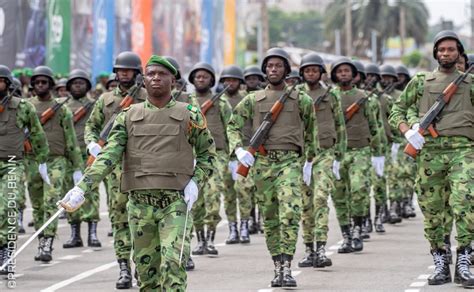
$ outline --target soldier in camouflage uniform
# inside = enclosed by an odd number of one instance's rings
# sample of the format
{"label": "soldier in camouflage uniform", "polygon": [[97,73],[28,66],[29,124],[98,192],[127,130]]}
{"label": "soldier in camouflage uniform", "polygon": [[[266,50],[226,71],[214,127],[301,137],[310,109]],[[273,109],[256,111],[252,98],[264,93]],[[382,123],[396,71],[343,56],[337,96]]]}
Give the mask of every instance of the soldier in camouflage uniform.
{"label": "soldier in camouflage uniform", "polygon": [[355,60],[352,61],[357,70],[357,73],[352,82],[356,88],[363,89],[365,86],[366,78],[366,74],[365,67],[362,62]]}
{"label": "soldier in camouflage uniform", "polygon": [[[127,96],[128,92],[135,84],[136,75],[142,73],[142,69],[140,57],[135,53],[126,51],[119,54],[116,59],[113,70],[117,75],[119,86],[112,91],[102,94],[96,102],[85,127],[84,136],[85,141],[89,154],[95,157],[100,153],[102,147],[98,144],[101,131],[114,115],[114,112],[120,112],[122,109],[120,105],[121,101]],[[106,178],[104,182],[108,195],[108,203],[109,215],[112,225],[114,241],[114,248],[117,260],[119,264],[120,272],[116,285],[116,289],[129,289],[132,285],[132,280],[129,262],[132,248],[130,230],[128,224],[128,216],[126,206],[129,198],[119,190],[120,186],[120,178],[122,174],[122,170],[119,164]],[[139,103],[146,100],[146,93],[145,89],[141,88],[132,103]]]}
{"label": "soldier in camouflage uniform", "polygon": [[[340,174],[341,180],[336,180],[333,196],[336,212],[343,236],[343,243],[337,252],[346,253],[363,250],[363,242],[361,236],[361,231],[364,219],[368,214],[368,204],[370,192],[370,177],[366,175],[370,170],[370,161],[380,177],[383,173],[384,162],[383,151],[383,126],[379,118],[379,107],[377,101],[367,97],[365,93],[352,85],[352,79],[357,75],[357,69],[348,58],[343,57],[335,61],[332,65],[330,75],[332,81],[338,85],[333,91],[336,96],[340,96],[343,110],[346,116],[346,127],[348,143],[346,152],[340,166]],[[347,108],[362,98],[367,98],[349,121],[347,117]],[[355,224],[352,234],[350,224],[351,218]]]}
{"label": "soldier in camouflage uniform", "polygon": [[[347,141],[344,118],[339,97],[329,92],[330,88],[323,88],[320,84],[321,75],[326,73],[323,59],[315,53],[309,53],[302,57],[300,68],[300,75],[305,83],[299,86],[299,89],[305,92],[312,98],[315,105],[318,136],[321,152],[316,159],[313,169],[313,176],[318,180],[309,185],[302,184],[303,207],[302,218],[303,239],[306,248],[305,257],[298,263],[298,267],[309,267],[322,268],[332,265],[332,261],[326,256],[325,249],[328,231],[328,220],[329,212],[328,199],[334,188],[334,179],[339,177],[339,166],[347,147]],[[316,249],[313,248],[316,241]]]}
{"label": "soldier in camouflage uniform", "polygon": [[[74,181],[78,181],[82,176],[83,161],[73,123],[72,112],[65,106],[61,106],[43,126],[47,137],[50,149],[49,155],[46,162],[47,166],[47,174],[50,179],[50,183],[43,181],[44,174],[44,170],[40,169],[37,172],[39,162],[28,155],[28,162],[29,168],[27,180],[28,182],[28,188],[32,204],[35,229],[39,229],[57,210],[56,203],[62,196],[66,182],[66,172],[68,161],[73,169],[73,177]],[[39,118],[48,109],[60,102],[52,97],[52,90],[54,87],[53,72],[49,67],[43,66],[38,66],[34,70],[31,80],[36,95],[29,100],[35,107],[36,112]],[[53,240],[56,233],[58,221],[55,220],[43,230],[39,237],[40,243],[38,249],[38,254],[34,259],[46,262],[52,261]]]}
{"label": "soldier in camouflage uniform", "polygon": [[[262,210],[267,247],[273,259],[275,268],[275,276],[271,283],[271,287],[296,287],[296,281],[291,275],[291,262],[295,251],[302,206],[300,187],[303,182],[301,168],[304,160],[303,173],[306,181],[310,182],[312,164],[319,146],[315,138],[317,134],[314,111],[311,98],[302,91],[293,91],[286,101],[284,107],[275,124],[271,129],[264,145],[267,155],[257,155],[253,176],[261,201]],[[230,152],[234,152],[240,162],[247,167],[253,166],[255,159],[251,153],[243,149],[243,129],[247,120],[252,119],[252,126],[254,133],[262,122],[264,116],[281,95],[289,91],[284,81],[286,75],[290,73],[289,54],[282,49],[276,47],[268,50],[262,64],[262,71],[266,72],[269,84],[264,90],[256,91],[246,96],[234,109],[233,117],[227,129],[231,141]]]}
{"label": "soldier in camouflage uniform", "polygon": [[[67,101],[66,105],[74,114],[74,125],[83,159],[87,161],[87,151],[84,139],[84,132],[86,121],[90,115],[95,100],[87,96],[88,93],[92,86],[87,73],[80,69],[76,69],[70,72],[66,85],[67,90],[71,94],[72,98]],[[83,242],[80,234],[81,226],[81,222],[88,222],[88,235],[87,246],[94,248],[101,248],[101,243],[97,237],[97,224],[100,219],[99,210],[99,193],[97,189],[90,193],[90,198],[81,209],[74,213],[68,214],[68,222],[71,227],[71,236],[69,240],[63,244],[63,248],[83,247]],[[89,105],[89,108],[85,114],[81,116],[77,112],[80,108],[84,108]],[[73,181],[69,180],[65,187],[65,191],[69,190],[73,185]]]}
{"label": "soldier in camouflage uniform", "polygon": [[[97,184],[122,160],[124,172],[121,182],[121,191],[129,195],[128,209],[130,226],[132,233],[134,261],[137,267],[141,291],[185,291],[187,282],[184,266],[189,255],[192,220],[188,213],[198,196],[198,187],[202,190],[208,177],[212,174],[215,155],[214,143],[203,116],[198,109],[188,104],[175,101],[171,95],[171,87],[175,82],[176,70],[166,59],[153,55],[147,64],[144,74],[148,97],[144,103],[135,104],[118,115],[107,145],[92,166],[86,172],[83,180],[66,195],[61,204],[71,211],[79,207],[84,200],[83,195],[96,188]],[[184,256],[180,263],[180,252],[184,240]],[[196,165],[192,164],[195,158]]]}
{"label": "soldier in camouflage uniform", "polygon": [[[438,62],[438,68],[431,72],[421,72],[416,74],[393,106],[390,121],[392,127],[399,129],[411,145],[419,152],[416,158],[418,168],[417,185],[417,191],[419,204],[424,216],[424,224],[425,236],[429,242],[435,266],[434,272],[428,279],[428,284],[437,285],[452,282],[448,260],[446,254],[444,239],[445,233],[445,211],[451,208],[457,231],[456,239],[458,244],[454,281],[465,287],[474,287],[474,277],[469,270],[472,235],[474,231],[473,197],[474,189],[474,89],[471,74],[460,84],[451,100],[442,111],[435,122],[434,127],[439,136],[435,138],[419,133],[419,121],[435,102],[439,94],[461,73],[456,70],[455,64],[460,55],[464,52],[464,47],[454,31],[442,31],[435,36],[433,51],[433,56]],[[415,111],[409,111],[414,105]]]}
{"label": "soldier in camouflage uniform", "polygon": [[[207,182],[206,186],[203,190],[203,196],[200,197],[193,211],[194,226],[196,231],[198,243],[197,247],[193,250],[192,255],[198,255],[207,254],[213,256],[217,256],[218,252],[214,245],[214,241],[217,225],[221,218],[219,214],[221,192],[225,198],[224,175],[225,170],[226,172],[229,157],[228,150],[228,140],[226,132],[226,128],[232,114],[232,108],[228,101],[221,96],[205,114],[208,127],[215,141],[217,154],[217,159],[214,166],[214,173]],[[196,98],[201,106],[213,96],[211,89],[215,84],[215,72],[211,65],[202,62],[194,65],[189,74],[188,80],[195,86],[196,91],[191,94],[191,98]],[[204,225],[208,226],[205,234],[204,230]]]}
{"label": "soldier in camouflage uniform", "polygon": [[107,93],[113,90],[117,87],[118,87],[119,83],[117,79],[116,80],[116,75],[115,73],[111,73],[105,87]]}
{"label": "soldier in camouflage uniform", "polygon": [[[16,221],[10,222],[11,214],[17,214],[21,206],[20,198],[24,191],[24,183],[25,169],[23,161],[24,155],[23,140],[24,142],[24,130],[28,128],[30,135],[30,141],[33,147],[34,158],[40,164],[45,166],[46,161],[49,154],[49,148],[45,133],[36,114],[34,106],[29,102],[12,95],[11,90],[9,93],[9,88],[13,82],[10,69],[4,65],[0,65],[0,103],[4,103],[4,99],[9,98],[9,100],[0,111],[0,226],[0,266],[9,259],[14,251],[15,246],[12,246],[12,236],[16,242],[16,234],[11,234],[9,230],[15,229]],[[13,271],[9,266],[0,271],[1,276]]]}
{"label": "soldier in camouflage uniform", "polygon": [[[237,243],[250,243],[249,230],[249,223],[252,204],[252,194],[255,193],[253,180],[249,177],[243,177],[236,174],[238,161],[233,155],[228,163],[228,170],[224,174],[224,183],[226,191],[224,198],[224,207],[229,224],[229,235],[226,243],[230,244]],[[238,66],[233,65],[223,68],[220,77],[219,82],[226,86],[230,86],[223,97],[227,100],[234,109],[246,94],[239,92],[240,85],[244,83],[244,77],[243,72]],[[244,139],[243,141],[244,147],[248,147],[252,132],[251,120],[248,120],[244,128]],[[240,218],[240,229],[238,232],[237,213],[237,207],[239,208]]]}
{"label": "soldier in camouflage uniform", "polygon": [[180,79],[183,83],[182,85],[178,85],[178,83],[174,84],[172,89],[172,93],[173,97],[176,101],[184,102],[192,105],[198,108],[199,108],[199,104],[195,96],[191,95],[186,92],[186,81],[182,78],[180,70],[180,67],[177,61],[177,60],[172,57],[168,56],[164,56],[167,60],[169,62],[177,69],[177,75],[176,77],[177,83]]}
{"label": "soldier in camouflage uniform", "polygon": [[58,80],[55,86],[55,96],[60,98],[63,97],[65,98],[69,96],[69,94],[66,88],[67,78],[62,78]]}
{"label": "soldier in camouflage uniform", "polygon": [[293,86],[295,84],[300,84],[302,80],[299,74],[299,71],[295,69],[293,70],[291,70],[290,74],[287,75],[285,79],[285,83],[289,86]]}

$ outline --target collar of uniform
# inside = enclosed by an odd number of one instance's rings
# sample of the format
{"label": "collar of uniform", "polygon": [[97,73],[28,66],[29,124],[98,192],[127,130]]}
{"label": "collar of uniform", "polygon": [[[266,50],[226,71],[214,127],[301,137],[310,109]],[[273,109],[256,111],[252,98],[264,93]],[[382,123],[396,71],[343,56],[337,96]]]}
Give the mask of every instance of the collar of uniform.
{"label": "collar of uniform", "polygon": [[337,88],[341,94],[347,95],[351,95],[356,93],[357,90],[355,86],[351,86],[353,87],[349,90],[343,91],[345,90],[343,90],[338,86]]}
{"label": "collar of uniform", "polygon": [[118,86],[115,88],[113,94],[114,92],[114,95],[118,96],[125,97],[128,92],[128,90],[121,90],[120,84],[119,86]]}
{"label": "collar of uniform", "polygon": [[[147,100],[144,103],[144,107],[147,109],[160,109],[149,101],[149,99],[145,99]],[[176,99],[175,101],[172,97],[169,102],[168,102],[164,108],[168,108],[173,107],[176,103]]]}

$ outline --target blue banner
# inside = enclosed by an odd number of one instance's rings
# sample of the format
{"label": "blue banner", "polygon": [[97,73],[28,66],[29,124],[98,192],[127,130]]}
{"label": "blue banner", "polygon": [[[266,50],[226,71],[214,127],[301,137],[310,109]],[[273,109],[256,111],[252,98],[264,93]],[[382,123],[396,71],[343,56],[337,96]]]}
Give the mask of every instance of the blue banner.
{"label": "blue banner", "polygon": [[93,39],[92,62],[92,79],[95,85],[96,77],[103,71],[112,72],[113,65],[115,22],[115,0],[94,0],[93,17]]}
{"label": "blue banner", "polygon": [[200,60],[211,64],[213,63],[213,59],[214,33],[213,28],[214,20],[214,16],[215,16],[213,12],[214,8],[214,0],[202,0],[201,21],[201,37]]}

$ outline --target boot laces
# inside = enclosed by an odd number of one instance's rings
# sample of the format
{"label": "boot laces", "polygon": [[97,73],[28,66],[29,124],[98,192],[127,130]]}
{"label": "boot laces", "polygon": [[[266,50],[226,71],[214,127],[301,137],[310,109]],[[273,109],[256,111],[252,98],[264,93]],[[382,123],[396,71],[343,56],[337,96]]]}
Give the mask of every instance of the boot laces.
{"label": "boot laces", "polygon": [[444,270],[446,264],[446,260],[445,255],[444,255],[440,253],[434,253],[433,256],[434,261],[435,265],[435,273],[442,273]]}
{"label": "boot laces", "polygon": [[464,273],[468,273],[470,272],[469,267],[471,264],[469,251],[465,250],[463,252],[458,255],[458,262],[457,264],[459,272]]}

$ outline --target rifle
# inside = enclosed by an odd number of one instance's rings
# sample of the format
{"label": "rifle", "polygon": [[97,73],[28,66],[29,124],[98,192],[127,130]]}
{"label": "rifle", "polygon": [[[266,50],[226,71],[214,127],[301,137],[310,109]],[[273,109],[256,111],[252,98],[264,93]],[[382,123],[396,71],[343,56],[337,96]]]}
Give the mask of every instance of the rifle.
{"label": "rifle", "polygon": [[186,83],[185,83],[180,87],[179,91],[174,94],[173,97],[175,99],[179,98],[183,91],[186,87]]}
{"label": "rifle", "polygon": [[207,112],[222,95],[227,92],[227,88],[228,89],[230,85],[227,85],[222,91],[216,94],[209,99],[204,102],[201,106],[201,111],[203,115],[206,115]]}
{"label": "rifle", "polygon": [[[428,131],[433,138],[437,138],[439,136],[437,132],[434,128],[433,124],[440,114],[444,108],[450,101],[453,96],[457,90],[460,83],[469,75],[471,70],[474,68],[474,64],[471,64],[469,68],[465,72],[465,73],[459,76],[445,88],[443,92],[439,94],[435,102],[420,120],[418,132],[423,135],[425,131]],[[413,158],[415,158],[417,154],[417,150],[410,144],[408,143],[404,149],[404,152]]]}
{"label": "rifle", "polygon": [[325,93],[317,98],[314,102],[314,106],[315,110],[318,110],[319,106],[323,100],[327,97],[332,88],[330,85],[327,85],[325,84],[321,81],[319,81],[321,87],[326,89]]}
{"label": "rifle", "polygon": [[[104,146],[106,142],[116,118],[118,114],[122,112],[122,110],[128,107],[132,104],[143,85],[143,78],[141,74],[136,75],[136,82],[135,86],[130,89],[130,93],[125,97],[115,109],[111,117],[105,125],[101,132],[100,132],[98,144],[102,147]],[[89,167],[95,160],[95,156],[89,155],[86,163]]]}
{"label": "rifle", "polygon": [[4,112],[4,111],[8,104],[11,98],[14,94],[15,91],[19,89],[19,86],[14,86],[13,90],[11,90],[11,93],[3,98],[0,104],[0,113]]}
{"label": "rifle", "polygon": [[[290,90],[282,94],[279,99],[275,102],[269,112],[265,114],[263,121],[259,126],[256,131],[251,138],[249,147],[248,147],[247,151],[254,155],[258,151],[263,155],[267,154],[263,146],[263,145],[272,127],[278,119],[279,115],[283,109],[285,103],[287,99],[291,94],[295,88],[297,84],[294,84],[290,89]],[[242,176],[247,177],[249,168],[240,163],[239,164],[236,172]]]}
{"label": "rifle", "polygon": [[390,91],[395,87],[397,83],[392,83],[392,84],[386,87],[381,91],[379,91],[375,88],[370,91],[365,97],[361,98],[349,106],[346,110],[344,114],[346,123],[352,119],[354,115],[358,112],[364,103],[368,100],[371,95],[375,93],[377,98],[386,93]]}
{"label": "rifle", "polygon": [[96,100],[92,101],[90,101],[75,111],[73,115],[73,121],[75,125],[78,122],[87,115],[87,114],[93,106],[95,104]]}

